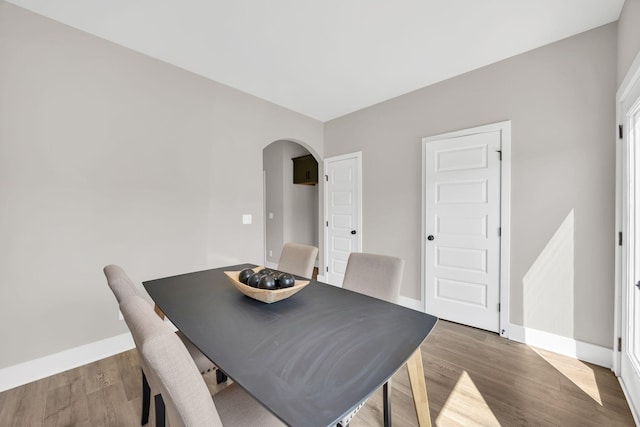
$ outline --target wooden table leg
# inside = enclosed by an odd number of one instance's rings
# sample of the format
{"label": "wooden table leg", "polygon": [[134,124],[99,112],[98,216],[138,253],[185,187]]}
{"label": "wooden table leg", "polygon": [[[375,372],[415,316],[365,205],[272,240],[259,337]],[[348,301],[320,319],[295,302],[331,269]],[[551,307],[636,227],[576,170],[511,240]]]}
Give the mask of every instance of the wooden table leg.
{"label": "wooden table leg", "polygon": [[420,348],[417,349],[407,362],[408,373],[416,411],[419,426],[422,427],[431,426],[431,421],[426,388],[424,373]]}
{"label": "wooden table leg", "polygon": [[162,311],[158,306],[154,304],[154,310],[157,315],[162,319],[164,320],[165,319],[165,315]]}

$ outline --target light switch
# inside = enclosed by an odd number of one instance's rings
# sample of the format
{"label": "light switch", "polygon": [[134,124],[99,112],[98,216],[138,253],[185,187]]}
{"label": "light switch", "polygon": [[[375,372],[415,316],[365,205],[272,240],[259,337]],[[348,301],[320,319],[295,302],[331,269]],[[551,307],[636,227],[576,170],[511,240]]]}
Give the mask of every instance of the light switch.
{"label": "light switch", "polygon": [[242,219],[242,223],[246,225],[251,224],[252,224],[252,215],[250,214],[243,214]]}

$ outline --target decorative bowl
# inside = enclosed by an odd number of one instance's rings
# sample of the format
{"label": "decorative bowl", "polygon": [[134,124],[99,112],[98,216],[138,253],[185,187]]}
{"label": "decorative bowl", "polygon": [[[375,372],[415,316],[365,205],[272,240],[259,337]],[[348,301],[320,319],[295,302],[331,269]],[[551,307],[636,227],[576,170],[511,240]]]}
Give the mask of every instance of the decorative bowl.
{"label": "decorative bowl", "polygon": [[[268,304],[286,299],[298,292],[310,283],[308,280],[296,280],[293,287],[272,290],[255,288],[244,284],[238,280],[240,271],[225,271],[225,274],[230,282],[235,286],[235,288],[245,295],[254,299]],[[261,266],[259,266],[252,269],[257,272],[265,268]]]}

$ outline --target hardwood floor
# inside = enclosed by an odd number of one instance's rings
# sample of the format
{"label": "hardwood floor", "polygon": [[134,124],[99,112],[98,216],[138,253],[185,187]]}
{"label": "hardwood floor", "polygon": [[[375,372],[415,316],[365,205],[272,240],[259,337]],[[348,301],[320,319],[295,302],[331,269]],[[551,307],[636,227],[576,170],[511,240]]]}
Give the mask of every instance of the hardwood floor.
{"label": "hardwood floor", "polygon": [[[634,426],[634,421],[617,380],[610,370],[503,339],[493,334],[441,320],[422,347],[432,424],[438,426]],[[136,351],[132,350],[69,371],[0,393],[0,426],[138,426],[140,422],[141,394],[139,362]],[[394,426],[417,426],[406,369],[402,368],[392,379],[392,417]],[[382,426],[382,393],[379,389],[351,423],[351,427]],[[204,376],[212,394],[225,386],[215,385],[215,373]],[[153,409],[149,426],[154,426]]]}

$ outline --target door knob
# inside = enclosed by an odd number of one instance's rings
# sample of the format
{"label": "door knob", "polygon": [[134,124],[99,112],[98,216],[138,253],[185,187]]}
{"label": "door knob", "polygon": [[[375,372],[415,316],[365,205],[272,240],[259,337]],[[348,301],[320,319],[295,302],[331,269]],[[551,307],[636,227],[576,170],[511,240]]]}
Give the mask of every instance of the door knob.
{"label": "door knob", "polygon": [[351,232],[349,232],[353,235],[356,235],[357,231],[356,233],[356,230],[351,230]]}
{"label": "door knob", "polygon": [[429,241],[432,241],[436,238],[432,235],[428,235],[427,238]]}

